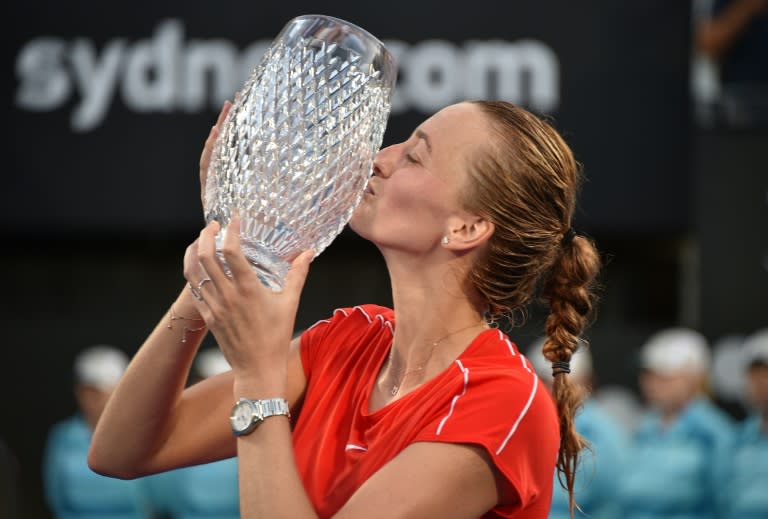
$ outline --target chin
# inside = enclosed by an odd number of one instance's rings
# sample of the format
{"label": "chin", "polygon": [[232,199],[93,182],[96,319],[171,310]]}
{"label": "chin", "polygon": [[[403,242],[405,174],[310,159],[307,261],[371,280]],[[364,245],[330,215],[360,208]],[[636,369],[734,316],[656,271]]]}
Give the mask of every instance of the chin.
{"label": "chin", "polygon": [[348,227],[359,236],[365,239],[369,239],[367,234],[365,231],[365,226],[361,224],[359,215],[358,211],[355,211],[352,216],[348,224]]}

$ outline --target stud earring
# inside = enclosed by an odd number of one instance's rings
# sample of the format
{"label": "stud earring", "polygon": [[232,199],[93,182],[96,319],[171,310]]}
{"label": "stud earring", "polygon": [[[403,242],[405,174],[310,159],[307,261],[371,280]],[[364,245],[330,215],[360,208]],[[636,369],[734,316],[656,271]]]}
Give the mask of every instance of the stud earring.
{"label": "stud earring", "polygon": [[445,245],[449,243],[449,241],[450,241],[448,236],[444,236],[441,241],[442,244]]}

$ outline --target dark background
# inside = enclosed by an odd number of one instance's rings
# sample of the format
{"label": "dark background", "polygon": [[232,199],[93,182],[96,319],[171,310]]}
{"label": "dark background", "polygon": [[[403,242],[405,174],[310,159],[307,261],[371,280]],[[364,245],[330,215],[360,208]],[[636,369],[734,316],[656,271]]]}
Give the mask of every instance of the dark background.
{"label": "dark background", "polygon": [[[176,19],[183,29],[182,47],[224,39],[239,52],[258,40],[270,41],[293,16],[310,13],[329,14],[357,23],[385,41],[398,40],[417,50],[428,40],[441,40],[462,57],[468,41],[540,42],[556,56],[558,103],[545,113],[570,143],[587,174],[576,229],[595,238],[606,262],[598,319],[589,331],[599,382],[635,388],[635,353],[652,331],[675,323],[698,327],[712,342],[729,333],[748,333],[768,323],[765,294],[768,287],[768,170],[768,130],[699,129],[694,123],[688,90],[690,45],[690,2],[647,1],[639,2],[545,0],[498,3],[481,0],[466,4],[455,2],[222,2],[195,4],[180,1],[108,3],[92,1],[13,3],[5,39],[4,67],[10,80],[4,104],[9,162],[2,172],[0,296],[4,334],[0,433],[19,462],[21,517],[48,517],[40,482],[41,455],[48,427],[74,411],[70,373],[75,352],[94,343],[111,343],[133,354],[183,285],[181,263],[184,250],[201,228],[196,167],[200,149],[223,99],[214,95],[211,80],[203,106],[191,110],[175,100],[159,108],[137,111],[126,98],[122,82],[115,89],[102,120],[88,129],[74,127],[72,118],[82,100],[70,58],[77,43],[92,47],[97,61],[118,38],[128,52],[152,38],[163,22]],[[336,308],[366,302],[391,303],[386,269],[376,249],[346,230],[313,264],[296,324],[303,329]],[[57,66],[73,88],[60,104],[45,110],[30,110],[18,101],[27,80],[19,72],[18,58],[29,41],[46,36],[57,40],[63,50]],[[428,114],[411,101],[408,110],[392,113],[384,145],[403,139]],[[542,332],[543,310],[535,305],[526,324],[510,334],[522,346]],[[530,94],[530,71],[523,70],[521,97],[512,100],[537,111]],[[437,86],[448,79],[438,66],[430,75]],[[456,86],[455,102],[464,97],[461,86]],[[413,78],[403,73],[400,88]]]}

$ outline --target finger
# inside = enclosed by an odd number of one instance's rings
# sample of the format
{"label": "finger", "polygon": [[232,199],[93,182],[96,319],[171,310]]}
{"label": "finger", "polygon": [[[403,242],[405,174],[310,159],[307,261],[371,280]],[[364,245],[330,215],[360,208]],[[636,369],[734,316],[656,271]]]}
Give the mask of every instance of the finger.
{"label": "finger", "polygon": [[210,160],[214,144],[218,135],[218,126],[212,126],[206,139],[203,150],[200,160],[200,170],[207,170]]}
{"label": "finger", "polygon": [[291,266],[286,277],[283,291],[287,293],[292,293],[298,296],[302,290],[308,275],[310,265],[315,256],[315,251],[311,249],[303,252],[291,262]]}
{"label": "finger", "polygon": [[198,254],[199,240],[195,240],[186,250],[184,258],[184,278],[188,281],[186,289],[196,300],[195,305],[196,309],[201,312],[205,304],[201,298],[201,292],[199,289],[201,280],[208,278],[207,273],[200,262]]}
{"label": "finger", "polygon": [[183,274],[185,279],[190,282],[195,282],[205,276],[205,272],[199,260],[198,254],[199,240],[196,240],[188,246],[185,252],[183,263]]}
{"label": "finger", "polygon": [[234,278],[241,276],[245,276],[253,272],[249,262],[242,251],[240,234],[241,220],[238,214],[234,212],[227,227],[225,237],[223,241],[221,251]]}
{"label": "finger", "polygon": [[218,129],[221,125],[225,119],[231,108],[232,104],[229,100],[226,100],[220,112],[217,120],[214,127]]}
{"label": "finger", "polygon": [[[216,254],[216,236],[220,229],[219,223],[215,221],[205,227],[200,234],[198,250],[198,255],[203,268],[215,287],[220,290],[224,289],[229,281],[227,276]],[[201,279],[198,279],[196,283],[200,283]]]}

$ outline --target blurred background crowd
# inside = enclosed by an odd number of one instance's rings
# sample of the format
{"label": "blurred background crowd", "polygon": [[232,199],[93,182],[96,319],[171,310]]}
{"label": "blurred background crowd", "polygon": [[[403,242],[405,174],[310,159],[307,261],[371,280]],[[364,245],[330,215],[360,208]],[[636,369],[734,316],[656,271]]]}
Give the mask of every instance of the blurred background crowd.
{"label": "blurred background crowd", "polygon": [[[236,459],[127,481],[99,477],[88,469],[85,458],[93,423],[130,358],[183,284],[181,257],[202,226],[196,166],[202,144],[224,99],[231,99],[274,36],[294,16],[315,12],[353,21],[381,38],[399,58],[400,75],[384,145],[402,140],[426,115],[465,97],[503,98],[549,118],[571,144],[587,175],[575,228],[595,239],[605,262],[598,315],[571,367],[589,396],[576,424],[590,443],[576,478],[579,518],[768,518],[768,198],[768,0],[611,1],[526,0],[502,5],[488,0],[366,3],[347,0],[248,5],[230,0],[192,5],[182,1],[113,3],[80,0],[64,3],[12,3],[5,66],[11,81],[6,103],[11,163],[5,168],[0,216],[3,330],[0,430],[0,518],[237,518]],[[377,251],[346,229],[313,263],[296,324],[301,330],[338,307],[364,303],[391,304],[386,271]],[[546,382],[552,376],[539,354],[544,312],[536,305],[509,333]],[[228,368],[209,336],[198,355],[191,383]],[[551,518],[568,516],[563,493],[555,493]]]}

